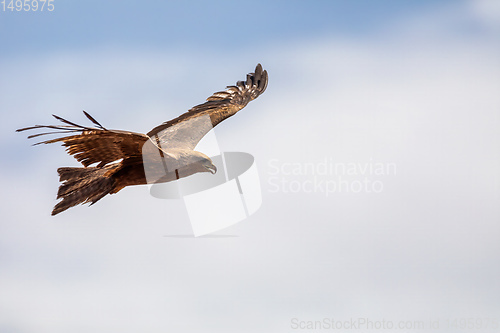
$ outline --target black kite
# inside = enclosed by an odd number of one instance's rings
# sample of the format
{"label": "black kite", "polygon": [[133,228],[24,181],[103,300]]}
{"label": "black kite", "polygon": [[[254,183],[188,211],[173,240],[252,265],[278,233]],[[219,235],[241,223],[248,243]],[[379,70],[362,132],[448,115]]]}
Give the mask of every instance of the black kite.
{"label": "black kite", "polygon": [[65,124],[57,126],[47,125],[38,125],[16,130],[21,131],[43,128],[53,129],[58,131],[30,135],[28,139],[47,134],[78,133],[37,143],[42,144],[61,142],[69,154],[75,157],[84,167],[62,167],[57,169],[61,183],[56,197],[62,200],[55,205],[51,215],[55,215],[75,205],[86,203],[93,204],[108,194],[113,194],[128,186],[151,183],[145,173],[158,174],[154,182],[168,182],[200,172],[216,172],[216,168],[209,157],[193,149],[205,134],[222,121],[232,116],[265,91],[268,80],[267,72],[258,64],[254,72],[247,75],[246,81],[239,81],[233,86],[228,86],[225,91],[217,92],[210,96],[205,103],[196,106],[180,116],[156,127],[146,134],[117,130],[110,130],[105,128],[84,110],[85,115],[96,127],[81,126],[57,116],[53,116]]}

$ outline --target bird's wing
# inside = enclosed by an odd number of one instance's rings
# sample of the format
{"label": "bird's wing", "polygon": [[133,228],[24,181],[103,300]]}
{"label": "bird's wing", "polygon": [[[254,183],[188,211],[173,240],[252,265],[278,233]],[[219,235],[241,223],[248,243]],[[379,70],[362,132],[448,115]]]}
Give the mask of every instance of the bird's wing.
{"label": "bird's wing", "polygon": [[101,167],[114,161],[141,156],[142,152],[142,147],[149,137],[143,134],[125,131],[113,130],[109,130],[100,125],[97,121],[84,111],[85,115],[98,127],[87,127],[76,124],[62,118],[54,115],[55,118],[66,124],[57,126],[47,125],[38,125],[17,130],[18,132],[35,129],[46,128],[58,131],[53,131],[31,135],[27,138],[32,138],[44,135],[53,134],[61,134],[78,133],[73,135],[65,136],[40,142],[35,144],[46,144],[60,142],[66,147],[67,152],[86,167],[94,163],[98,163],[97,167]]}
{"label": "bird's wing", "polygon": [[177,148],[184,149],[194,149],[197,144],[203,137],[207,133],[218,124],[243,108],[251,101],[255,99],[266,90],[268,79],[267,71],[262,69],[262,65],[258,64],[255,69],[255,72],[247,75],[246,81],[239,81],[233,86],[228,86],[225,91],[217,92],[210,96],[205,103],[196,106],[180,116],[164,123],[152,129],[147,135],[157,142],[159,146],[165,149]]}

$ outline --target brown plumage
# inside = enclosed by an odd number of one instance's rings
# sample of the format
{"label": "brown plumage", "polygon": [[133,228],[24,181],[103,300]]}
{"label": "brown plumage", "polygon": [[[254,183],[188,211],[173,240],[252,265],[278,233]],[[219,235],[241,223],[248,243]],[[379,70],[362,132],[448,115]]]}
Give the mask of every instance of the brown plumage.
{"label": "brown plumage", "polygon": [[126,186],[145,184],[153,182],[168,182],[200,172],[216,172],[216,168],[209,157],[200,152],[194,151],[195,147],[205,134],[222,121],[235,114],[266,90],[268,79],[267,72],[258,64],[254,72],[247,75],[246,81],[239,81],[233,86],[228,86],[225,91],[217,92],[210,96],[205,103],[196,106],[180,116],[156,127],[146,134],[117,130],[110,130],[104,127],[85,111],[85,116],[97,127],[88,127],[79,125],[57,116],[53,116],[65,124],[57,126],[49,125],[38,125],[16,130],[21,131],[43,128],[53,129],[58,131],[35,134],[27,138],[32,138],[49,134],[72,134],[40,142],[35,145],[60,142],[66,147],[66,151],[84,166],[84,168],[62,167],[57,170],[61,181],[57,196],[61,201],[57,203],[52,212],[55,215],[75,205],[86,203],[93,204],[108,194],[116,193]]}

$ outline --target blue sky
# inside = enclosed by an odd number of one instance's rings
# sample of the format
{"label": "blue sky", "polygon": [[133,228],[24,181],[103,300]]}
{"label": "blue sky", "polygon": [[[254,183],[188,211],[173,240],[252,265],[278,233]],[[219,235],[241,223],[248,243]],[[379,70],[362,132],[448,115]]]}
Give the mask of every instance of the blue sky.
{"label": "blue sky", "polygon": [[142,2],[116,1],[56,1],[54,12],[3,12],[0,21],[0,39],[3,56],[24,53],[34,56],[40,52],[51,52],[59,50],[109,46],[126,46],[168,49],[188,48],[196,51],[257,48],[267,44],[278,44],[297,39],[321,38],[330,36],[365,37],[377,34],[390,27],[391,23],[405,17],[411,17],[434,7],[445,7],[458,2],[449,0],[433,1],[358,0],[354,1],[266,1],[234,2],[230,1],[214,2],[201,1],[187,2],[151,1]]}
{"label": "blue sky", "polygon": [[[0,331],[21,333],[98,332],[295,332],[290,320],[314,321],[332,318],[346,321],[361,317],[372,320],[415,321],[440,320],[442,332],[449,318],[469,318],[500,321],[500,295],[500,209],[500,1],[376,1],[188,2],[56,1],[53,13],[0,12],[0,128],[0,209]],[[175,117],[252,71],[258,61],[270,72],[267,92],[215,129],[221,150],[252,153],[259,172],[263,202],[261,208],[246,220],[218,233],[224,237],[193,238],[183,201],[154,199],[145,185],[127,188],[92,205],[75,207],[55,217],[50,216],[59,184],[56,169],[79,164],[58,145],[36,146],[15,128],[52,123],[51,113],[84,124],[83,108],[108,128],[145,132],[162,122]],[[300,171],[300,167],[321,165],[325,161],[347,165],[379,164],[395,166],[395,172],[383,175],[357,173],[317,175]],[[380,192],[339,191],[327,194],[321,186],[310,190],[312,182],[366,182],[382,185]]]}

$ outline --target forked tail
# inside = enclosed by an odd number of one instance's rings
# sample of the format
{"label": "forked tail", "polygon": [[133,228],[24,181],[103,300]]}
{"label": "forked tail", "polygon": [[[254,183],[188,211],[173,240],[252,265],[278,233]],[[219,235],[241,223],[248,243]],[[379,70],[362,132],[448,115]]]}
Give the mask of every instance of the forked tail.
{"label": "forked tail", "polygon": [[59,188],[57,195],[58,199],[62,198],[62,201],[56,204],[52,212],[53,216],[69,208],[79,204],[90,203],[91,206],[106,195],[112,192],[114,188],[115,182],[113,175],[117,166],[116,164],[101,168],[91,167],[82,168],[68,167],[62,167],[57,170],[62,183]]}

